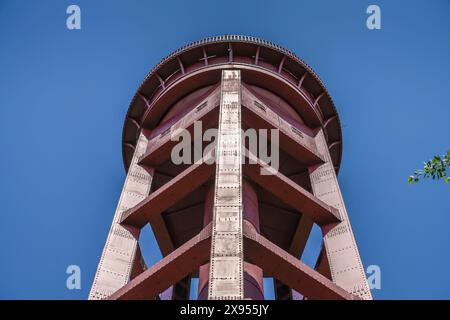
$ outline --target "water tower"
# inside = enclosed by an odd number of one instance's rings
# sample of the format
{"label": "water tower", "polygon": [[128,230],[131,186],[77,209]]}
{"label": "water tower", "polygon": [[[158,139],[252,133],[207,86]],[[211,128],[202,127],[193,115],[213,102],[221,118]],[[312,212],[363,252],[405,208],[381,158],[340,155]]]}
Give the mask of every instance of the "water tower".
{"label": "water tower", "polygon": [[[273,277],[276,299],[372,299],[337,178],[342,152],[342,137],[339,118],[330,95],[315,72],[293,53],[271,42],[248,36],[217,36],[194,42],[179,49],[162,60],[146,77],[133,98],[125,119],[122,142],[124,163],[127,176],[90,293],[89,299],[189,299],[190,278],[199,277],[198,299],[263,299],[263,276]],[[210,128],[217,129],[214,152],[203,153],[206,142],[192,145],[192,153],[201,154],[190,163],[173,163],[172,152],[180,132],[203,135]],[[279,136],[270,135],[267,144],[277,144],[280,165],[276,170],[259,156],[260,149],[250,148],[242,130],[276,130]],[[151,226],[163,258],[153,266],[145,266],[139,247],[139,231],[147,224]],[[315,269],[305,265],[300,259],[314,223],[322,229],[323,244]]]}

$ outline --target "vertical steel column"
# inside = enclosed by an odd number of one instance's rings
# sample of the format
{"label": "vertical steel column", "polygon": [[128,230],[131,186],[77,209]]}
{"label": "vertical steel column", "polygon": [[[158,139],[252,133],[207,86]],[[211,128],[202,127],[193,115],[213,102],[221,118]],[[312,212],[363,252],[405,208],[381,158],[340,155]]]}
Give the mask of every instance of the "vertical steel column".
{"label": "vertical steel column", "polygon": [[342,222],[328,232],[324,238],[324,243],[329,264],[332,280],[338,285],[350,293],[357,295],[364,299],[372,299],[365,273],[344,203],[324,134],[322,128],[315,137],[318,150],[324,157],[327,162],[314,169],[310,168],[310,176],[313,192],[316,197],[329,205],[338,208]]}
{"label": "vertical steel column", "polygon": [[239,70],[223,70],[222,74],[218,136],[216,151],[216,168],[213,221],[208,295],[208,299],[243,299],[244,295],[243,288],[243,242],[242,219],[242,173],[241,140],[241,87]]}
{"label": "vertical steel column", "polygon": [[[263,270],[257,266],[247,262],[245,262],[243,267],[244,273],[243,285],[244,287],[244,299],[264,300],[263,279]],[[260,230],[259,217],[259,211],[257,194],[250,183],[243,179],[242,188],[243,219],[249,221],[259,233]],[[206,264],[200,267],[199,272],[198,300],[203,300],[207,299],[208,294],[209,264]],[[214,193],[215,189],[213,185],[208,192],[205,201],[204,221],[203,224],[205,226],[211,223],[213,214],[214,202]]]}
{"label": "vertical steel column", "polygon": [[139,234],[139,230],[134,234],[122,227],[119,223],[122,213],[128,209],[133,207],[148,196],[150,189],[152,180],[152,176],[137,164],[138,160],[145,151],[147,147],[148,140],[142,132],[137,143],[133,158],[130,166],[113,220],[100,260],[91,290],[89,295],[89,299],[94,300],[103,299],[108,297],[113,293],[129,282],[134,263],[137,256],[138,242],[136,238]]}

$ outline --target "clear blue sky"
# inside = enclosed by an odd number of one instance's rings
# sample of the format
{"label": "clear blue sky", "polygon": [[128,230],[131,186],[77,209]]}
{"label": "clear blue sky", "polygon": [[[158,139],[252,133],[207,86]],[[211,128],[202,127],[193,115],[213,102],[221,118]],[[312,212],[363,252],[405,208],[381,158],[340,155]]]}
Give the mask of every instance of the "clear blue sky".
{"label": "clear blue sky", "polygon": [[[425,182],[412,187],[407,184],[407,176],[426,159],[449,149],[450,121],[450,0],[418,1],[349,1],[152,1],[62,1],[0,0],[0,298],[83,299],[87,296],[119,196],[124,178],[121,154],[121,136],[123,120],[131,98],[145,75],[160,59],[184,44],[210,35],[233,34],[255,35],[278,43],[295,52],[315,69],[326,84],[336,103],[343,124],[344,150],[339,179],[365,266],[379,264],[382,272],[382,289],[373,292],[375,298],[450,298],[449,264],[450,186],[443,183]],[[67,5],[77,3],[82,9],[82,30],[68,31],[65,24]],[[370,31],[366,28],[366,9],[369,4],[378,4],[382,11],[382,30]],[[66,290],[66,266],[78,264],[82,271],[82,290]],[[145,234],[148,262],[155,262],[160,254],[151,248],[151,235]]]}

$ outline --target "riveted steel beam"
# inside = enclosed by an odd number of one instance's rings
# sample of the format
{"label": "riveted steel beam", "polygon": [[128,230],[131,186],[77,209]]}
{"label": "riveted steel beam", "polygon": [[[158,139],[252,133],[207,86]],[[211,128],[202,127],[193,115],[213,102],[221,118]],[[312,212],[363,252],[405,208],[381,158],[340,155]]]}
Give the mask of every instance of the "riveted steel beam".
{"label": "riveted steel beam", "polygon": [[346,291],[316,271],[307,266],[298,259],[274,244],[259,234],[249,222],[245,221],[243,229],[244,231],[244,245],[246,249],[245,254],[250,261],[263,269],[267,273],[299,292],[311,299],[353,300],[359,299],[358,297]]}
{"label": "riveted steel beam", "polygon": [[107,298],[114,292],[129,281],[131,277],[137,274],[136,268],[140,255],[138,249],[138,243],[139,229],[126,229],[120,225],[120,220],[122,213],[128,209],[133,207],[141,201],[145,199],[149,193],[152,181],[152,174],[140,167],[137,163],[138,159],[144,152],[147,145],[147,138],[141,132],[137,145],[123,188],[122,192],[104,248],[100,260],[95,277],[90,291],[89,298],[95,300]]}
{"label": "riveted steel beam", "polygon": [[209,163],[212,156],[213,155],[209,154],[189,167],[164,185],[135,206],[123,213],[120,223],[123,225],[142,228],[147,223],[155,216],[160,214],[174,204],[202,185],[213,176],[215,167]]}
{"label": "riveted steel beam", "polygon": [[[213,217],[212,222],[212,238],[209,277],[208,299],[243,299],[244,295],[243,271],[242,220],[242,173],[241,140],[241,92],[240,71],[236,70],[222,70],[219,126],[217,143]],[[232,50],[229,55],[232,57]]]}
{"label": "riveted steel beam", "polygon": [[[322,226],[334,225],[340,222],[339,217],[338,210],[320,200],[303,188],[278,171],[272,168],[246,149],[246,155],[248,160],[244,166],[244,172],[249,178],[274,195],[297,210],[301,212],[319,225]],[[260,174],[263,170],[267,174]]]}
{"label": "riveted steel beam", "polygon": [[274,129],[278,130],[280,139],[279,143],[281,148],[290,155],[301,163],[307,165],[320,164],[325,162],[323,155],[319,153],[313,136],[306,132],[307,128],[302,128],[293,125],[275,112],[267,105],[257,98],[247,89],[243,86],[242,91],[242,101],[243,109],[242,113],[243,121],[251,128],[258,129],[256,128]]}
{"label": "riveted steel beam", "polygon": [[179,143],[180,136],[185,129],[192,136],[195,127],[194,124],[196,122],[201,123],[203,131],[217,124],[218,118],[218,112],[217,108],[219,104],[219,90],[217,89],[212,92],[208,97],[204,99],[193,109],[174,123],[166,128],[159,134],[149,141],[147,150],[138,163],[141,165],[155,167],[170,158],[173,147]]}
{"label": "riveted steel beam", "polygon": [[201,232],[151,267],[142,273],[111,295],[110,300],[147,300],[154,299],[164,290],[176,283],[182,280],[198,267],[208,261],[211,242],[210,240],[211,234],[211,225],[207,225]]}
{"label": "riveted steel beam", "polygon": [[373,299],[370,290],[351,226],[340,189],[335,170],[331,158],[323,130],[320,130],[316,137],[318,148],[325,155],[327,162],[318,166],[314,166],[310,168],[310,179],[313,192],[316,197],[329,205],[338,209],[341,222],[329,230],[324,236],[324,245],[326,256],[326,260],[324,256],[322,261],[327,262],[331,273],[331,277],[334,282],[351,293],[359,296],[364,299]]}

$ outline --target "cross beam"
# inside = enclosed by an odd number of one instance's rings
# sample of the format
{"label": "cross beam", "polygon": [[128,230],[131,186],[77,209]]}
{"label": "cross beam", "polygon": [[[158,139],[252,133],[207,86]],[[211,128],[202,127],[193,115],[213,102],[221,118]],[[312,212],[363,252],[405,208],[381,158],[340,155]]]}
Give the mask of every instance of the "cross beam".
{"label": "cross beam", "polygon": [[[284,175],[268,165],[251,153],[250,151],[246,150],[247,162],[244,166],[244,173],[251,179],[262,187],[270,192],[283,201],[289,204],[299,211],[306,215],[312,220],[322,227],[339,223],[339,213],[337,209],[328,205],[324,202],[320,200]],[[267,174],[261,174],[261,170],[264,170]]]}
{"label": "cross beam", "polygon": [[[208,97],[204,99],[194,108],[185,115],[169,126],[163,125],[159,134],[151,139],[145,153],[141,158],[139,164],[146,166],[154,167],[161,164],[166,160],[170,158],[171,151],[175,145],[179,143],[179,138],[182,131],[186,130],[192,136],[195,126],[195,122],[202,124],[202,131],[212,127],[217,124],[218,118],[219,92],[216,88]],[[154,129],[154,131],[158,131],[158,129]]]}
{"label": "cross beam", "polygon": [[279,144],[281,148],[290,155],[301,163],[308,166],[316,164],[321,164],[325,162],[323,155],[318,151],[315,139],[306,132],[306,128],[302,128],[292,125],[286,120],[253,95],[250,91],[243,86],[242,89],[242,102],[243,108],[242,113],[243,121],[251,128],[255,128],[278,129],[280,138]]}
{"label": "cross beam", "polygon": [[152,217],[158,215],[199,187],[212,177],[214,173],[214,166],[208,164],[211,160],[211,154],[209,154],[189,167],[181,173],[154,192],[150,194],[147,198],[132,208],[124,212],[121,220],[121,224],[141,228],[150,221]]}
{"label": "cross beam", "polygon": [[303,263],[297,258],[291,255],[265,238],[256,231],[250,222],[244,221],[244,244],[246,248],[246,256],[252,263],[256,264],[269,274],[311,299],[349,300],[354,300],[359,298],[349,293],[316,271],[312,269]]}
{"label": "cross beam", "polygon": [[166,289],[170,286],[180,281],[201,265],[207,262],[209,257],[211,230],[211,225],[207,225],[201,232],[151,267],[139,275],[127,284],[110,296],[109,300],[147,300],[156,298],[158,294]]}

